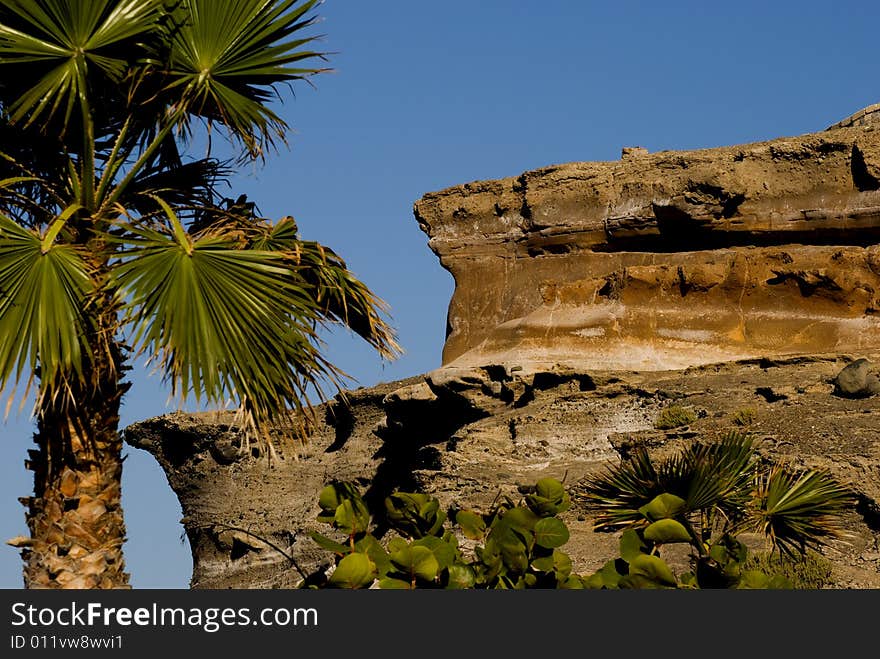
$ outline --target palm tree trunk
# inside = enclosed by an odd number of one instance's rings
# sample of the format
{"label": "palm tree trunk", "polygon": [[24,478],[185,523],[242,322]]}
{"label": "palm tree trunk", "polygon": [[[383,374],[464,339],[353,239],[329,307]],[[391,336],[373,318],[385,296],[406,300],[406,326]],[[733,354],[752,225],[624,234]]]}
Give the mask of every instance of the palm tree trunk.
{"label": "palm tree trunk", "polygon": [[[104,350],[95,351],[87,386],[76,385],[69,400],[45,401],[41,406],[35,442],[38,448],[30,451],[26,466],[34,472],[34,496],[22,500],[27,509],[26,517],[31,536],[22,551],[24,565],[24,583],[26,588],[129,588],[123,557],[125,528],[121,504],[122,442],[118,431],[120,401],[129,384],[121,382],[122,345],[104,340]],[[113,314],[105,313],[102,317],[109,321]]]}

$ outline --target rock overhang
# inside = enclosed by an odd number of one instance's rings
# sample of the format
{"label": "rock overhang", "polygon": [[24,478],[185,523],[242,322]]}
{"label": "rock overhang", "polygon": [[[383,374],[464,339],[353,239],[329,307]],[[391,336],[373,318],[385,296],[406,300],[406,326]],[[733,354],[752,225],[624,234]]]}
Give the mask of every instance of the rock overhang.
{"label": "rock overhang", "polygon": [[449,308],[443,365],[466,366],[503,362],[538,369],[556,366],[621,370],[664,370],[754,357],[860,351],[880,344],[880,126],[864,118],[823,132],[762,142],[700,150],[647,153],[642,149],[625,149],[621,161],[572,163],[539,169],[511,178],[465,184],[423,196],[414,206],[415,215],[443,266],[451,272],[457,284]]}

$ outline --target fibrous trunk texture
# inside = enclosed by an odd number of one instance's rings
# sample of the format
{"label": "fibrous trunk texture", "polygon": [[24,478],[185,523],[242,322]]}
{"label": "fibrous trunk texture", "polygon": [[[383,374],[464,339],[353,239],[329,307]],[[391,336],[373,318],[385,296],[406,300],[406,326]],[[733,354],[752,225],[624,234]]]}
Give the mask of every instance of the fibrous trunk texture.
{"label": "fibrous trunk texture", "polygon": [[[27,521],[31,537],[23,541],[24,583],[26,588],[105,589],[128,587],[128,575],[124,570],[123,548],[125,528],[121,503],[122,441],[118,430],[120,401],[128,385],[120,382],[121,346],[104,341],[103,349],[94,351],[95,360],[88,371],[88,385],[73,385],[69,396],[44,401],[40,407],[37,433],[33,437],[38,449],[30,451],[26,466],[34,472],[34,496],[21,499],[27,510]],[[104,313],[98,325],[106,330],[111,313]]]}

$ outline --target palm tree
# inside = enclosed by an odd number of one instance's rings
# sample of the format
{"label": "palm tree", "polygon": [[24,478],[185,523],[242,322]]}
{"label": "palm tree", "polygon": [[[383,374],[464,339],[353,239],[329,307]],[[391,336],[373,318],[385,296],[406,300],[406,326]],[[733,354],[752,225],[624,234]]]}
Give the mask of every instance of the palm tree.
{"label": "palm tree", "polygon": [[711,545],[742,532],[762,533],[776,551],[802,557],[808,549],[819,549],[830,539],[845,537],[841,517],[855,504],[851,488],[835,480],[828,471],[819,469],[799,469],[783,462],[768,462],[759,456],[751,435],[735,431],[714,442],[694,442],[673,455],[656,459],[642,446],[625,461],[611,465],[585,479],[583,493],[586,502],[596,513],[595,528],[599,530],[644,529],[660,518],[676,519],[700,556],[708,556]]}
{"label": "palm tree", "polygon": [[[313,25],[316,0],[5,0],[0,7],[0,388],[14,398],[35,391],[36,445],[25,464],[34,471],[34,496],[25,499],[30,537],[11,542],[22,549],[26,588],[127,588],[122,549],[125,531],[120,499],[121,445],[118,423],[130,359],[144,353],[159,365],[174,394],[214,404],[238,403],[243,431],[271,446],[267,429],[287,416],[309,411],[308,392],[330,383],[339,387],[345,375],[323,356],[317,332],[321,323],[342,322],[388,359],[400,352],[382,303],[329,248],[300,239],[292,217],[273,222],[261,217],[246,199],[224,200],[216,191],[238,162],[263,160],[284,138],[288,126],[268,105],[280,84],[301,81],[327,69],[303,66],[324,59],[303,31]],[[240,155],[233,161],[219,162],[209,148],[216,136],[225,137]],[[199,158],[189,155],[197,138],[209,146]]]}

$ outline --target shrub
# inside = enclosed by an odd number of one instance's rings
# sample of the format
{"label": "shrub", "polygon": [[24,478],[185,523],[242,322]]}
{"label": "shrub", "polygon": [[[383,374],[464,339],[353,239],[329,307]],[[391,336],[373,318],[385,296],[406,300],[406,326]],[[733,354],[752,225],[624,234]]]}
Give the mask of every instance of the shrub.
{"label": "shrub", "polygon": [[[829,582],[831,564],[814,552],[830,537],[840,537],[839,515],[854,502],[849,490],[823,471],[794,469],[782,464],[768,464],[758,457],[749,436],[735,431],[716,443],[695,442],[679,453],[655,462],[643,447],[631,458],[585,480],[586,503],[596,511],[596,530],[622,530],[619,555],[588,577],[573,573],[571,558],[561,549],[569,539],[569,529],[559,516],[570,507],[570,495],[559,481],[549,478],[520,489],[520,501],[504,497],[483,514],[471,510],[443,511],[437,498],[421,493],[396,492],[386,498],[380,510],[370,510],[354,483],[332,482],[319,493],[320,520],[335,529],[341,541],[313,532],[313,541],[336,556],[332,574],[304,580],[302,587],[409,589],[422,588],[468,589],[589,588],[816,588]],[[688,545],[692,570],[676,576],[660,555],[670,543]],[[772,552],[751,556],[738,534],[759,531],[771,542]],[[473,551],[465,552],[459,545],[459,535],[474,541]],[[393,537],[383,544],[379,529],[389,529]]]}
{"label": "shrub", "polygon": [[[559,548],[569,540],[569,529],[557,515],[570,507],[569,495],[559,481],[548,478],[522,490],[523,498],[516,503],[506,497],[484,514],[468,510],[456,511],[452,525],[436,498],[420,493],[396,492],[384,500],[384,511],[375,511],[379,524],[375,524],[361,494],[351,482],[333,482],[322,490],[319,501],[322,512],[318,518],[347,537],[344,543],[314,532],[311,537],[317,544],[335,554],[335,569],[325,582],[310,582],[307,587],[407,589],[424,588],[464,589],[584,588],[581,578],[573,573],[570,557]],[[466,556],[460,549],[456,532],[476,542],[472,555]],[[396,534],[384,546],[375,535],[380,525],[386,525]]]}
{"label": "shrub", "polygon": [[741,427],[749,426],[754,422],[756,414],[754,409],[748,408],[743,408],[735,412],[731,419],[734,424]]}
{"label": "shrub", "polygon": [[775,573],[784,576],[789,582],[792,589],[804,589],[809,590],[820,589],[831,584],[832,578],[832,563],[822,555],[814,551],[808,551],[802,555],[789,556],[768,552],[755,553],[748,557],[745,563],[746,569],[755,569],[767,573]]}
{"label": "shrub", "polygon": [[697,420],[697,415],[689,408],[677,405],[672,405],[662,410],[655,421],[654,426],[657,429],[664,430],[676,428],[689,425]]}
{"label": "shrub", "polygon": [[[610,561],[584,581],[589,588],[683,587],[688,588],[792,588],[794,580],[805,584],[819,574],[819,563],[804,564],[803,577],[782,564],[804,558],[808,549],[818,549],[829,537],[841,537],[840,515],[854,503],[851,493],[824,470],[796,470],[784,464],[768,464],[759,458],[748,435],[733,432],[717,443],[695,442],[679,453],[655,462],[643,447],[632,458],[587,479],[585,497],[597,513],[596,529],[624,529],[620,544],[620,557]],[[676,578],[660,555],[665,544],[689,544],[692,570]],[[749,559],[747,546],[736,537],[746,531],[761,532],[769,539],[775,559]]]}

